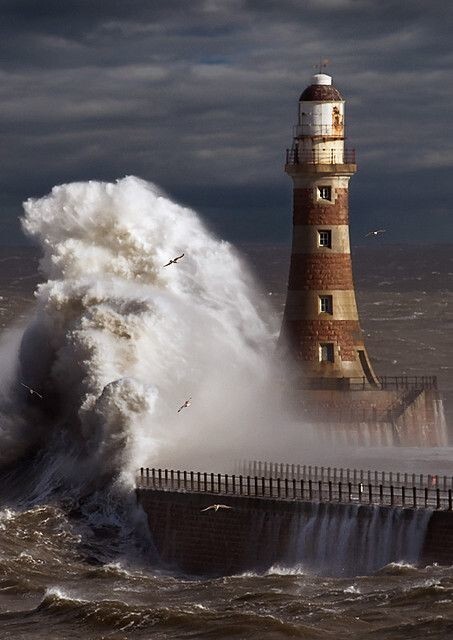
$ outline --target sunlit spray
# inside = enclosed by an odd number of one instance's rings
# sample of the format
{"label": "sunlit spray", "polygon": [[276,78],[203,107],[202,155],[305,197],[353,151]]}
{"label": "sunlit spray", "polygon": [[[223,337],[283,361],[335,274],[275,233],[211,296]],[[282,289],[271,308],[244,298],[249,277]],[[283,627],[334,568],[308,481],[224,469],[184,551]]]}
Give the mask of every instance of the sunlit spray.
{"label": "sunlit spray", "polygon": [[[98,473],[124,471],[132,474],[139,466],[173,464],[203,468],[230,467],[236,457],[270,456],[272,443],[281,439],[280,375],[273,361],[277,324],[245,267],[230,245],[215,238],[204,226],[194,211],[172,202],[153,185],[132,176],[113,183],[91,182],[56,186],[48,196],[26,201],[23,228],[42,248],[41,270],[45,280],[36,291],[38,314],[25,333],[21,351],[21,375],[44,396],[58,403],[58,426],[83,448],[85,463],[96,464]],[[184,254],[177,262],[167,263]]]}

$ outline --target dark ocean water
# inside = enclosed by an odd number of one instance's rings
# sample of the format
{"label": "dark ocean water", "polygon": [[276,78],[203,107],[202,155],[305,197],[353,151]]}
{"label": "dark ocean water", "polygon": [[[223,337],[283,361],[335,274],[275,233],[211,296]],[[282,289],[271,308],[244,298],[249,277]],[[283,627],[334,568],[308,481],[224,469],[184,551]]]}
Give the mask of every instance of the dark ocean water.
{"label": "dark ocean water", "polygon": [[[141,517],[127,488],[107,487],[77,495],[67,486],[55,486],[56,464],[50,453],[48,459],[30,458],[0,470],[0,639],[9,639],[174,639],[224,639],[347,638],[387,640],[428,638],[453,639],[453,568],[419,567],[403,563],[392,563],[367,576],[331,577],[317,574],[316,569],[275,567],[264,575],[247,574],[225,578],[201,580],[166,572],[159,567]],[[453,312],[452,308],[453,254],[451,246],[407,248],[367,248],[356,250],[354,258],[359,308],[370,354],[379,375],[436,375],[449,403],[453,393]],[[0,253],[0,322],[3,329],[27,317],[37,279],[36,270],[37,260],[32,250],[12,249]],[[263,283],[263,295],[270,297],[278,313],[282,310],[288,260],[282,247],[242,247]],[[437,465],[448,471],[452,462],[450,448],[444,450],[388,452],[388,469],[411,468],[411,464],[437,472]],[[57,464],[70,464],[71,451]]]}

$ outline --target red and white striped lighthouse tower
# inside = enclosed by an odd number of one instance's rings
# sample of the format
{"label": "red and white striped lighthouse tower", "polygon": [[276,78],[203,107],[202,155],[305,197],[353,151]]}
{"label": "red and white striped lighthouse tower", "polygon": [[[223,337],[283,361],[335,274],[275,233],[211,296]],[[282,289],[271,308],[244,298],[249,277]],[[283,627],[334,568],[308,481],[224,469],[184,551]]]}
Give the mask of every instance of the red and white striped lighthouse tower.
{"label": "red and white striped lighthouse tower", "polygon": [[348,388],[350,382],[361,379],[371,386],[376,386],[376,378],[369,363],[359,322],[353,282],[349,234],[348,193],[349,178],[356,172],[355,153],[344,146],[344,101],[329,75],[318,72],[300,97],[298,123],[295,127],[293,145],[287,152],[285,171],[293,179],[293,238],[287,297],[282,330],[282,334],[300,366],[301,378],[309,388]]}

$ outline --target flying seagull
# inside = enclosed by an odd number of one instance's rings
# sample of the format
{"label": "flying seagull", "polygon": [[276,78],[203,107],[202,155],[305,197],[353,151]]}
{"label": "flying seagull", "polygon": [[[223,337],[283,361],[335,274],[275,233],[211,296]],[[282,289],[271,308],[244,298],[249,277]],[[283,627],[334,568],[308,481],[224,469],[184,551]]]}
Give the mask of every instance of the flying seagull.
{"label": "flying seagull", "polygon": [[364,237],[373,236],[375,237],[386,232],[386,229],[380,229],[376,230],[373,230],[368,232]]}
{"label": "flying seagull", "polygon": [[24,387],[28,389],[31,395],[36,395],[41,399],[43,399],[43,396],[39,393],[27,385],[21,382],[19,383]]}
{"label": "flying seagull", "polygon": [[221,504],[215,504],[208,506],[208,507],[201,510],[202,512],[206,511],[211,510],[213,509],[216,513],[219,509],[233,509],[233,507],[227,505]]}
{"label": "flying seagull", "polygon": [[183,408],[186,408],[190,406],[191,404],[191,395],[180,407],[177,412],[179,413]]}
{"label": "flying seagull", "polygon": [[165,267],[166,267],[172,264],[176,264],[178,260],[180,260],[186,254],[182,253],[181,255],[176,257],[177,258],[171,259],[170,259],[168,263],[162,266]]}

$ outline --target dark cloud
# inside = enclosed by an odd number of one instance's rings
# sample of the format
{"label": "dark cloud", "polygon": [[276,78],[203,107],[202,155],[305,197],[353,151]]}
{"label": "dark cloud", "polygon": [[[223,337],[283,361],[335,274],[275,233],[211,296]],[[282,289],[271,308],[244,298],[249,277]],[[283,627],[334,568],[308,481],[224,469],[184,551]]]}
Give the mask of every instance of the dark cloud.
{"label": "dark cloud", "polygon": [[3,0],[0,4],[0,129],[2,156],[0,219],[3,242],[22,239],[17,222],[22,199],[47,192],[57,182],[85,179],[111,179],[135,173],[157,183],[171,195],[200,210],[221,234],[234,239],[281,240],[289,235],[291,183],[283,173],[284,149],[290,144],[298,98],[320,57],[331,59],[330,70],[347,101],[349,145],[357,148],[359,171],[351,183],[353,237],[358,241],[370,225],[392,226],[388,241],[451,240],[452,224],[448,215],[453,152],[449,136],[453,84],[450,71],[453,61],[450,31],[453,5],[440,0],[402,2],[398,0],[186,0],[108,0]]}

